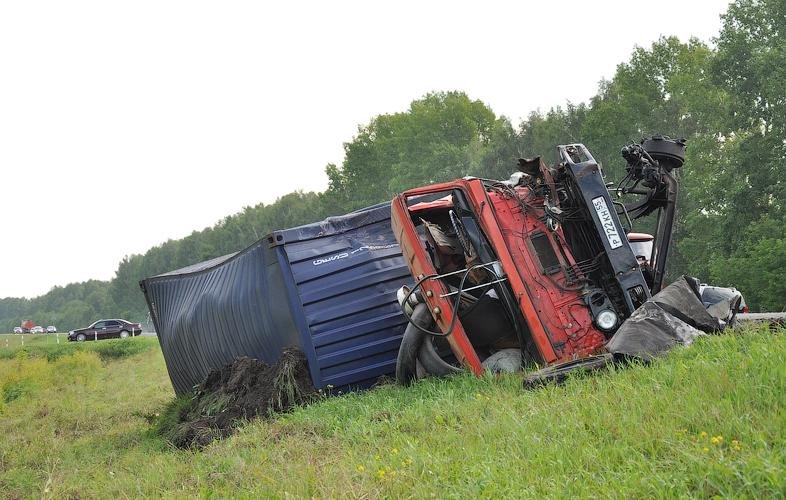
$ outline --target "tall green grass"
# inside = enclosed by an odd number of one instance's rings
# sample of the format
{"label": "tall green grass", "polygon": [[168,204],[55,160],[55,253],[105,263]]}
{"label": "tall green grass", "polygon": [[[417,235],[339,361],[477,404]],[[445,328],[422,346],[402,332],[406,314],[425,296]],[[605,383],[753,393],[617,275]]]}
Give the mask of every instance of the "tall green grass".
{"label": "tall green grass", "polygon": [[691,348],[678,349],[654,363],[571,378],[563,385],[524,392],[520,376],[474,378],[469,376],[423,381],[410,388],[385,386],[366,393],[330,398],[270,421],[255,421],[241,427],[238,433],[201,451],[176,450],[150,430],[162,408],[174,398],[159,351],[154,350],[113,361],[104,361],[95,353],[76,353],[53,360],[31,357],[0,360],[0,384],[24,383],[23,394],[4,404],[0,421],[0,491],[9,496],[79,497],[146,496],[357,497],[490,497],[591,496],[600,497],[745,496],[786,496],[786,335],[760,329],[701,339]]}

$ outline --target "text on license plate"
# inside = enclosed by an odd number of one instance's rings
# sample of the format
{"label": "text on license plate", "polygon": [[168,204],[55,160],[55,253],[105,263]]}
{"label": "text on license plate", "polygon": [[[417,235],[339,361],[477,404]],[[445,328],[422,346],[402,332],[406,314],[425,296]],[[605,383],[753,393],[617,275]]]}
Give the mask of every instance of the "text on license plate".
{"label": "text on license plate", "polygon": [[618,229],[613,219],[610,211],[605,200],[602,196],[599,196],[591,200],[600,222],[602,230],[603,230],[611,248],[614,249],[621,247],[623,243]]}

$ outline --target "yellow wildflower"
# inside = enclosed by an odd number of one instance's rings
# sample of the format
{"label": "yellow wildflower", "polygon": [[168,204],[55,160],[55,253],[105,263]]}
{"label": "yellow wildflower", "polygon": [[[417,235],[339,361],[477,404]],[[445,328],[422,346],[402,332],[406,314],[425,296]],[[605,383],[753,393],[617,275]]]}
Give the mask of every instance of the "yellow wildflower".
{"label": "yellow wildflower", "polygon": [[391,453],[393,455],[397,455],[399,452],[400,451],[396,448],[392,448]]}
{"label": "yellow wildflower", "polygon": [[708,453],[709,452],[709,448],[705,447],[704,446],[703,451],[704,453]]}
{"label": "yellow wildflower", "polygon": [[364,472],[365,470],[365,469],[364,465],[360,464],[362,465],[358,465],[357,468],[358,472]]}
{"label": "yellow wildflower", "polygon": [[376,475],[379,479],[383,479],[385,477],[386,473],[384,469],[381,468],[377,470]]}
{"label": "yellow wildflower", "polygon": [[708,433],[705,431],[703,431],[700,433],[700,437],[704,438],[708,436]]}
{"label": "yellow wildflower", "polygon": [[711,438],[711,442],[714,444],[719,444],[723,442],[723,438],[722,435],[717,435],[719,436],[714,436]]}

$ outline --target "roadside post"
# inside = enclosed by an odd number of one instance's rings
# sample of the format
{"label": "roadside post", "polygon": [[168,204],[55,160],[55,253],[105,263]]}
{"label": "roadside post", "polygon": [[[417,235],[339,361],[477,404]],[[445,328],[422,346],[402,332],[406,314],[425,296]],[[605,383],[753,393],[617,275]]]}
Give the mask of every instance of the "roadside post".
{"label": "roadside post", "polygon": [[22,335],[21,338],[21,345],[24,346],[24,335]]}
{"label": "roadside post", "polygon": [[94,330],[94,340],[97,341],[97,330],[98,329]]}
{"label": "roadside post", "polygon": [[56,332],[56,337],[58,346],[60,344],[59,333],[60,332]]}

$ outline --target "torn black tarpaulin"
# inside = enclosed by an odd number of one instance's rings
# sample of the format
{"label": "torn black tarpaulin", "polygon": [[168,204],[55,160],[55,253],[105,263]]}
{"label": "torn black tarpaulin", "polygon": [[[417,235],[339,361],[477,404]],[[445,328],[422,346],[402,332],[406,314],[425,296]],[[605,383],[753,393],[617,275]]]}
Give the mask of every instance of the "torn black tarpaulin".
{"label": "torn black tarpaulin", "polygon": [[668,312],[656,303],[648,301],[639,308],[633,314],[619,329],[606,346],[607,351],[616,355],[648,360],[670,349],[676,344],[689,345],[699,336],[706,334]]}
{"label": "torn black tarpaulin", "polygon": [[622,356],[648,360],[670,349],[677,344],[690,345],[698,336],[723,330],[727,323],[710,315],[699,298],[697,285],[692,278],[683,276],[647,301],[626,320],[606,345],[606,350],[618,357]]}

